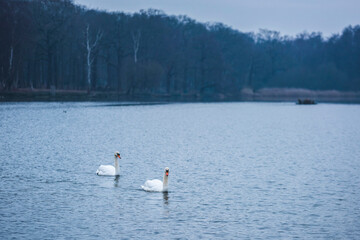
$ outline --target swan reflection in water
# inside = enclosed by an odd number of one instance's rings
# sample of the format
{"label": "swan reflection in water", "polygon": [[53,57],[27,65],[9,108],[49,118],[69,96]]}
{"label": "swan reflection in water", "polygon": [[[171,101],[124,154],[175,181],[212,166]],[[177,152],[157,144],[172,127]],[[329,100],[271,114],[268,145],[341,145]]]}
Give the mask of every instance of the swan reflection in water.
{"label": "swan reflection in water", "polygon": [[164,201],[163,208],[163,216],[167,218],[170,216],[170,211],[169,200],[169,196],[167,191],[166,191],[162,193],[163,195],[163,203]]}
{"label": "swan reflection in water", "polygon": [[169,203],[168,199],[169,201],[169,196],[167,191],[165,192],[163,192],[163,196],[164,204],[168,205]]}
{"label": "swan reflection in water", "polygon": [[114,182],[114,187],[118,187],[119,185],[119,180],[120,176],[118,174],[116,177],[115,175]]}

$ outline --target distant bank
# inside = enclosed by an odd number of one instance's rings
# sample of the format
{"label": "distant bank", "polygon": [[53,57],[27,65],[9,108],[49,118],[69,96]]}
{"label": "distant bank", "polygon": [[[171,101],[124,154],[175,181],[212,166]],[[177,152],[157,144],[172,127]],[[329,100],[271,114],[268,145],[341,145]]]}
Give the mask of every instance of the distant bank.
{"label": "distant bank", "polygon": [[207,102],[212,101],[216,102],[227,101],[263,101],[267,102],[282,101],[297,102],[298,99],[311,99],[317,102],[350,103],[360,103],[360,91],[355,91],[317,90],[282,88],[266,88],[257,90],[244,89],[237,94],[178,94],[174,94],[170,95],[166,94],[150,94],[142,93],[129,95],[118,93],[114,91],[93,91],[89,93],[83,90],[53,90],[45,89],[41,90],[37,89],[20,89],[9,91],[0,91],[0,102],[16,102],[39,101],[138,101],[149,102],[153,101],[162,102]]}

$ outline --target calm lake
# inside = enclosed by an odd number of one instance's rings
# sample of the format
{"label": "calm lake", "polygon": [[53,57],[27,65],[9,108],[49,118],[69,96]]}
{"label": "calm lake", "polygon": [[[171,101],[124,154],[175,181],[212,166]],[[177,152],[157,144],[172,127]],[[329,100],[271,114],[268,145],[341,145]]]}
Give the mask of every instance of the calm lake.
{"label": "calm lake", "polygon": [[[0,239],[227,239],[360,239],[360,105],[324,104],[305,106],[292,103],[198,103],[154,105],[120,106],[114,103],[0,103]],[[170,167],[169,184],[169,193],[150,193],[142,190],[141,185],[148,179],[162,179],[164,167]],[[120,151],[120,178],[97,176],[95,172],[100,164],[114,164],[114,151]]]}

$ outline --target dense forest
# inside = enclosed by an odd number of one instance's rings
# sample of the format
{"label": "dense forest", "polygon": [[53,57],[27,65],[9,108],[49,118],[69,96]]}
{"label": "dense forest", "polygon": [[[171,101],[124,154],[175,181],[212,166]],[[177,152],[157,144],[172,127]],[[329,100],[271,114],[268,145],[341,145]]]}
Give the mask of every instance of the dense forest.
{"label": "dense forest", "polygon": [[0,91],[12,91],[18,89],[52,89],[94,91],[110,91],[130,96],[136,94],[191,95],[237,94],[245,88],[254,91],[264,88],[302,88],[318,90],[360,91],[360,25],[346,27],[340,35],[336,34],[326,39],[319,33],[302,33],[294,37],[283,36],[277,31],[262,30],[257,34],[240,32],[220,23],[200,23],[186,16],[169,16],[159,10],[149,9],[132,14],[94,10],[76,5],[71,0],[40,0],[36,1],[0,0]]}

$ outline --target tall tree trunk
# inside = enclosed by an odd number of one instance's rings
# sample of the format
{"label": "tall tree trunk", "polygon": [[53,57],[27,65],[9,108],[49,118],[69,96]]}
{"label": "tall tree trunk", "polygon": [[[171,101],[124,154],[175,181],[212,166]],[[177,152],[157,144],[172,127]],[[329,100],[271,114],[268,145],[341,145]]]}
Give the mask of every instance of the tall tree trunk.
{"label": "tall tree trunk", "polygon": [[121,73],[121,68],[122,56],[119,52],[118,50],[117,59],[117,82],[116,80],[117,84],[117,91],[119,94],[122,90]]}
{"label": "tall tree trunk", "polygon": [[137,63],[138,59],[137,60],[137,55],[139,48],[139,44],[141,36],[141,32],[142,31],[138,30],[135,35],[134,31],[132,34],[133,42],[134,58],[135,65]]}
{"label": "tall tree trunk", "polygon": [[188,79],[187,81],[188,75],[188,66],[187,61],[184,66],[183,73],[182,89],[183,93],[186,94],[188,90],[188,84],[187,86],[188,82],[187,84]]}
{"label": "tall tree trunk", "polygon": [[92,43],[90,43],[89,29],[89,25],[87,25],[85,35],[86,33],[86,42],[85,46],[87,51],[86,63],[87,67],[87,85],[88,85],[87,89],[88,93],[90,93],[92,85],[91,75],[92,65],[94,58],[92,55],[92,53],[95,48],[102,37],[102,34],[99,30],[98,33],[97,33],[95,41]]}
{"label": "tall tree trunk", "polygon": [[53,85],[52,76],[52,56],[50,52],[48,52],[47,61],[47,77],[46,84],[47,82],[46,86],[47,88],[52,86]]}

